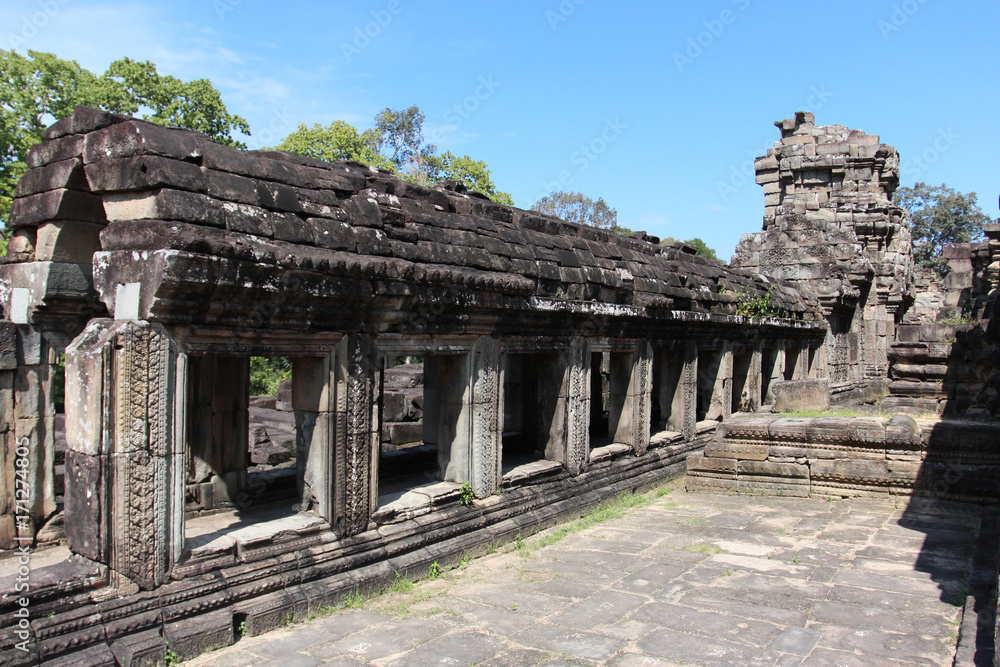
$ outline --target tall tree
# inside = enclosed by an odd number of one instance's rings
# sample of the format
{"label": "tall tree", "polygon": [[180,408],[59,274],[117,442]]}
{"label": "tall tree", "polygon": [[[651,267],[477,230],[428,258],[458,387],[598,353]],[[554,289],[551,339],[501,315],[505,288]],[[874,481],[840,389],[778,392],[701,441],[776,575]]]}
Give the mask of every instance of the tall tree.
{"label": "tall tree", "polygon": [[919,181],[913,188],[901,187],[895,191],[894,201],[909,211],[911,216],[911,229],[915,262],[920,266],[934,269],[943,274],[947,272],[947,263],[941,255],[943,246],[948,244],[973,242],[983,239],[984,224],[991,222],[991,218],[980,209],[975,191],[965,194],[956,191],[943,184],[939,186],[931,186]]}
{"label": "tall tree", "polygon": [[138,114],[152,122],[189,128],[207,134],[220,143],[244,147],[235,137],[236,133],[250,134],[247,120],[228,112],[217,90],[206,79],[184,82],[171,76],[159,75],[152,63],[124,59],[113,62],[102,76],[96,76],[75,62],[61,59],[53,54],[31,51],[25,57],[13,51],[0,50],[0,217],[6,222],[16,181],[26,170],[25,159],[28,148],[40,141],[44,129],[55,120],[70,115],[75,105],[83,104],[119,113]]}
{"label": "tall tree", "polygon": [[359,135],[354,127],[342,121],[334,121],[328,128],[318,125],[308,128],[304,125],[283,140],[278,149],[326,160],[349,159],[384,168],[397,173],[404,179],[422,186],[431,187],[442,180],[461,180],[470,189],[502,204],[513,205],[513,199],[509,194],[499,190],[493,181],[488,165],[467,155],[459,157],[449,152],[438,154],[436,146],[424,143],[423,132],[424,115],[416,105],[404,110],[384,109],[377,114],[372,128]]}
{"label": "tall tree", "polygon": [[601,198],[594,200],[584,194],[577,192],[556,191],[544,196],[532,206],[532,210],[555,216],[567,221],[591,226],[622,234],[630,234],[632,230],[618,225],[617,210],[611,207]]}
{"label": "tall tree", "polygon": [[301,123],[296,131],[290,134],[274,148],[330,162],[338,160],[350,160],[394,171],[397,165],[373,148],[363,135],[359,134],[356,128],[343,121],[337,120],[326,126],[315,124],[310,128]]}
{"label": "tall tree", "polygon": [[415,105],[405,110],[384,109],[377,114],[372,128],[365,132],[365,138],[376,151],[383,154],[401,170],[409,164],[419,160],[423,156],[431,154],[436,150],[434,145],[424,145],[423,130],[424,114]]}

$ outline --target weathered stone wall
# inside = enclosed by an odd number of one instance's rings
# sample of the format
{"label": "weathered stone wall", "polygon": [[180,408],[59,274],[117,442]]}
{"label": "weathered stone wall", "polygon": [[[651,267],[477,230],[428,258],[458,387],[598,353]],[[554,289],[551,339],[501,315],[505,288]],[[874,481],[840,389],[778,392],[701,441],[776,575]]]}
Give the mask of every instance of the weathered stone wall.
{"label": "weathered stone wall", "polygon": [[995,322],[1000,272],[1000,224],[989,224],[986,230],[988,240],[978,244],[959,244],[945,247],[944,255],[948,260],[948,271],[943,277],[932,271],[918,271],[914,283],[915,303],[896,330],[896,339],[890,351],[891,394],[882,404],[888,409],[904,411],[1000,416],[1000,333]]}
{"label": "weathered stone wall", "polygon": [[1000,461],[995,448],[1000,429],[993,424],[940,421],[918,423],[908,416],[795,418],[778,415],[737,416],[720,425],[703,454],[688,458],[688,490],[701,491],[813,497],[900,496],[916,495],[967,502],[996,502],[1000,497]]}
{"label": "weathered stone wall", "polygon": [[[743,236],[731,265],[789,281],[803,292],[818,296],[829,326],[825,348],[825,373],[830,377],[833,393],[854,397],[877,398],[888,371],[888,349],[893,339],[895,320],[905,305],[913,261],[907,213],[892,202],[892,195],[898,184],[899,158],[895,149],[879,142],[879,137],[838,125],[815,126],[813,114],[799,112],[794,118],[776,122],[783,137],[756,162],[757,181],[765,190],[764,231]],[[875,387],[874,395],[863,391]]]}
{"label": "weathered stone wall", "polygon": [[[431,342],[430,349],[470,350],[481,335],[498,336],[528,346],[543,338],[564,349],[577,331],[588,341],[607,339],[627,353],[643,338],[674,346],[680,339],[785,341],[791,349],[823,331],[815,304],[790,287],[672,249],[496,204],[453,187],[431,190],[410,185],[389,174],[351,163],[329,164],[279,152],[243,152],[216,145],[203,136],[81,107],[50,128],[28,158],[30,170],[18,186],[9,225],[15,230],[10,253],[0,269],[0,298],[9,317],[28,326],[49,354],[62,348],[92,317],[110,313],[117,319],[161,323],[191,358],[192,374],[214,355],[244,357],[253,354],[328,354],[342,334],[379,335],[381,348],[426,346],[431,337],[456,336],[462,340]],[[241,456],[220,453],[217,446],[202,442],[211,470],[192,467],[189,483],[203,485],[199,494],[232,495]],[[752,325],[734,316],[738,293],[770,294],[781,311],[797,321],[771,320]],[[38,460],[51,459],[52,439],[40,432]],[[192,421],[192,432],[216,439],[206,418]],[[246,423],[231,422],[227,432],[247,431]],[[193,415],[209,406],[193,396]]]}

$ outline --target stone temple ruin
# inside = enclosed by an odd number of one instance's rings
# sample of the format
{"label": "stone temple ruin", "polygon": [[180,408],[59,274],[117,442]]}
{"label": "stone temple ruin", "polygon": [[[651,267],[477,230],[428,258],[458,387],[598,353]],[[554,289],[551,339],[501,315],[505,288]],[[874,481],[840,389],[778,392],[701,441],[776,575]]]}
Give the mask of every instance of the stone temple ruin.
{"label": "stone temple ruin", "polygon": [[[0,484],[0,548],[35,547],[29,612],[22,612],[14,574],[0,581],[0,653],[9,664],[138,665],[164,659],[166,646],[183,657],[267,630],[400,572],[417,574],[484,543],[543,528],[612,496],[685,473],[692,488],[805,495],[937,494],[980,502],[997,499],[996,433],[988,421],[916,420],[902,413],[996,415],[1000,405],[992,310],[1000,260],[1000,229],[989,228],[990,242],[950,249],[953,271],[945,281],[913,270],[907,215],[891,199],[898,181],[899,155],[876,136],[838,126],[815,126],[811,113],[780,122],[781,140],[756,165],[765,194],[764,231],[744,237],[730,266],[698,257],[686,246],[662,247],[644,233],[626,237],[490,202],[453,181],[429,190],[353,162],[326,163],[282,152],[234,150],[198,134],[80,107],[47,130],[17,188],[10,224],[14,232],[0,271],[0,423],[4,472]],[[881,402],[897,416],[787,418],[769,408],[808,396],[819,402]],[[274,398],[250,396],[250,365],[254,357],[288,358],[292,376]],[[766,314],[745,312],[751,301],[768,303]],[[971,315],[967,324],[945,323],[956,311]]]}

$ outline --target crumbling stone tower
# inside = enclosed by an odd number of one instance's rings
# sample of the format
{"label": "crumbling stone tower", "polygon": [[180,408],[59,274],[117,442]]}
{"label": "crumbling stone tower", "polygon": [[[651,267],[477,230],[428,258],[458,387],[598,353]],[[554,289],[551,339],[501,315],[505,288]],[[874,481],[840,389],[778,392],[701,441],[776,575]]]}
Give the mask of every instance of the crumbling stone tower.
{"label": "crumbling stone tower", "polygon": [[889,349],[893,339],[895,322],[905,308],[906,291],[913,264],[908,214],[891,200],[899,178],[899,156],[894,147],[879,142],[879,137],[839,125],[815,126],[813,113],[797,112],[795,117],[776,122],[782,136],[766,156],[756,159],[756,180],[765,190],[764,231],[743,236],[731,265],[793,282],[800,290],[817,295],[829,325],[820,366],[830,378],[832,391],[844,398],[869,398],[885,392]]}

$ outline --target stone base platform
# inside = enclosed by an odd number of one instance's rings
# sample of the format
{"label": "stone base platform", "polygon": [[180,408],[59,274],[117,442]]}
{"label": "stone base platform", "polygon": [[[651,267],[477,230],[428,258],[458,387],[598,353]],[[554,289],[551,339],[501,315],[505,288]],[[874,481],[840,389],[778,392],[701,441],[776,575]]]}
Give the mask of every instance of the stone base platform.
{"label": "stone base platform", "polygon": [[565,535],[561,529],[472,561],[403,590],[398,590],[304,624],[289,626],[200,657],[184,667],[329,665],[350,666],[476,665],[486,667],[579,665],[619,667],[718,665],[789,667],[900,667],[992,664],[991,608],[997,553],[997,513],[981,506],[916,498],[900,501],[888,497],[831,502],[815,499],[706,495],[674,490],[625,511],[624,515]]}
{"label": "stone base platform", "polygon": [[283,513],[267,525],[245,525],[234,515],[224,514],[191,522],[186,558],[173,570],[174,581],[156,590],[125,594],[113,587],[106,568],[74,556],[80,562],[60,562],[32,571],[33,582],[46,585],[33,590],[26,653],[15,646],[24,640],[15,634],[18,624],[14,577],[2,579],[10,590],[0,590],[0,664],[112,667],[164,664],[168,649],[185,660],[213,648],[230,645],[241,636],[255,636],[335,605],[345,596],[379,590],[399,576],[423,577],[435,562],[443,567],[510,540],[530,534],[579,515],[622,492],[648,488],[683,474],[687,457],[705,447],[709,433],[690,441],[665,445],[638,456],[599,457],[584,473],[571,477],[565,470],[465,506],[457,502],[432,506],[458,495],[456,489],[438,487],[424,489],[432,507],[407,518],[393,515],[361,534],[339,540],[326,524],[310,515]]}
{"label": "stone base platform", "polygon": [[779,495],[797,497],[847,497],[900,495],[919,495],[969,502],[995,503],[1000,497],[1000,423],[923,418],[919,423],[912,416],[799,418],[759,414],[734,417],[720,425],[703,454],[689,459],[687,488],[692,491]]}

